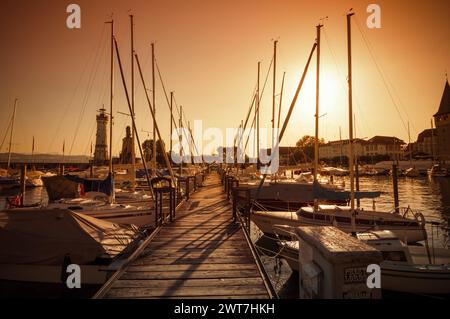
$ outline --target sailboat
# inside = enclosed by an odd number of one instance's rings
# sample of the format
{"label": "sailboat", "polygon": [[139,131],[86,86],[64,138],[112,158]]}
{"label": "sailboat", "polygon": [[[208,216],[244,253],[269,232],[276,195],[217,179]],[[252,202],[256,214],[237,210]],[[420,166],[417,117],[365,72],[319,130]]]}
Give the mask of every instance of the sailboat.
{"label": "sailboat", "polygon": [[[239,186],[249,189],[251,198],[258,206],[270,211],[287,210],[295,210],[306,205],[310,205],[314,203],[313,182],[303,176],[297,179],[281,178],[275,174],[270,177],[265,178],[261,185],[261,175],[255,171],[242,174],[236,171],[234,175],[239,181]],[[257,133],[259,129],[260,95],[260,62],[258,62],[257,88],[252,103],[250,110],[255,104],[255,116],[253,121],[256,126]],[[272,116],[272,126],[273,134],[276,134],[275,125],[275,97],[276,71],[277,41],[274,41],[273,62],[273,75]],[[346,204],[345,200],[337,198],[333,199],[324,199],[324,203],[329,204]],[[338,190],[338,186],[330,184],[331,185],[322,185],[330,190]],[[258,163],[259,161],[259,139],[257,135],[256,147],[258,155]],[[246,198],[237,198],[243,202]],[[314,169],[318,172],[318,166]],[[245,131],[245,124],[243,128]],[[246,124],[248,119],[247,115]]]}
{"label": "sailboat", "polygon": [[[353,233],[375,229],[392,231],[405,242],[413,243],[427,239],[423,214],[413,212],[411,209],[406,209],[402,215],[397,209],[392,212],[382,212],[374,210],[366,210],[359,208],[355,208],[355,198],[376,197],[377,194],[368,192],[359,194],[354,188],[354,166],[353,143],[349,144],[350,192],[331,192],[323,188],[315,181],[316,193],[315,191],[316,200],[314,206],[303,207],[296,211],[287,212],[275,211],[254,210],[252,214],[252,220],[264,233],[272,236],[276,234],[274,230],[274,225],[287,225],[292,227],[318,225],[332,225],[348,233]],[[354,14],[350,12],[347,16],[349,67],[349,140],[353,141],[352,82],[351,55],[351,35],[350,18]],[[344,197],[349,198],[350,206],[326,205],[320,205],[319,200],[325,198],[335,198]],[[317,122],[319,95],[319,68],[317,67],[316,108],[316,135],[318,130],[318,120]],[[317,47],[320,48],[320,25],[317,28]],[[318,66],[320,61],[320,49],[317,52]],[[318,155],[316,150],[315,166],[317,167]]]}
{"label": "sailboat", "polygon": [[410,130],[409,121],[408,123],[408,127],[409,151],[409,157],[410,167],[405,170],[404,175],[407,177],[416,177],[420,176],[420,172],[413,166],[412,161],[412,151],[410,134]]}

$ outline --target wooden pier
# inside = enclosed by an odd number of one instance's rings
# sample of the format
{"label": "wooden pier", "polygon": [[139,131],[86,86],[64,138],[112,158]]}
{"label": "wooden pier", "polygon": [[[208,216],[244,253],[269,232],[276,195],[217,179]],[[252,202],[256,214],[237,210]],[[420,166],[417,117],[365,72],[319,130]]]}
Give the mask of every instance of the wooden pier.
{"label": "wooden pier", "polygon": [[105,285],[100,289],[94,298],[252,298],[274,298],[273,289],[250,241],[241,224],[233,220],[232,207],[221,187],[219,175],[214,172],[206,178],[202,188],[192,195],[190,199],[178,207],[175,221],[158,228],[135,253],[130,262],[115,273]]}

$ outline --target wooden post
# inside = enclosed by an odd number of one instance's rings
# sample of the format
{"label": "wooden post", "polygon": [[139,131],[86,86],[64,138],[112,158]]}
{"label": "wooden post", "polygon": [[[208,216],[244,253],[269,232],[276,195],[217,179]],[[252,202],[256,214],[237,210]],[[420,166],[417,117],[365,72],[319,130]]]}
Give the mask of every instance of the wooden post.
{"label": "wooden post", "polygon": [[24,201],[26,188],[26,180],[27,164],[23,164],[21,168],[20,183],[20,206],[22,206],[24,205]]}
{"label": "wooden post", "polygon": [[398,184],[397,167],[398,166],[394,163],[392,167],[393,186],[394,192],[394,200],[395,212],[398,213],[399,213],[399,201]]}

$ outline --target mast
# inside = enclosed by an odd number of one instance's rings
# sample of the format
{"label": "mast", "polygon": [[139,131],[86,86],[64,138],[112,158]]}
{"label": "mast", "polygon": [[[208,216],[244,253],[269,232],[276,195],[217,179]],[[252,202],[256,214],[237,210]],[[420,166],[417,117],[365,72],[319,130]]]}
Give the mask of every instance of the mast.
{"label": "mast", "polygon": [[275,126],[275,100],[276,80],[276,67],[277,47],[277,40],[274,41],[273,64],[273,85],[272,104],[272,147],[271,156],[273,153],[274,142]]}
{"label": "mast", "polygon": [[8,156],[7,169],[11,168],[10,167],[11,157],[11,152],[13,137],[14,126],[16,111],[17,104],[18,102],[18,98],[16,98],[14,102],[13,114],[12,115],[10,137],[9,141]]}
{"label": "mast", "polygon": [[343,150],[342,135],[341,130],[341,126],[339,126],[339,131],[340,147],[340,165],[342,168],[342,162]]}
{"label": "mast", "polygon": [[259,168],[260,162],[260,143],[259,126],[260,114],[259,110],[260,106],[260,72],[261,62],[258,62],[257,75],[257,95],[256,100],[257,104],[256,111],[256,137],[257,141],[256,145],[257,157],[257,168]]}
{"label": "mast", "polygon": [[433,123],[433,119],[430,119],[431,129],[431,142],[432,158],[432,166],[434,163],[434,159],[435,157],[434,152],[435,154],[434,147],[434,138]]}
{"label": "mast", "polygon": [[412,149],[411,142],[410,129],[410,125],[408,120],[408,135],[409,151],[410,167],[412,167]]}
{"label": "mast", "polygon": [[180,154],[181,160],[179,166],[179,174],[180,178],[182,176],[182,172],[183,154],[182,140],[183,124],[183,119],[182,115],[183,113],[183,109],[182,105],[180,105],[179,124],[180,136],[179,134],[180,148]]}
{"label": "mast", "polygon": [[155,58],[154,47],[154,43],[151,43],[152,59],[152,100],[154,117],[153,120],[153,151],[152,164],[154,169],[156,170],[156,157],[157,153],[156,140],[156,114],[155,93]]}
{"label": "mast", "polygon": [[283,72],[282,85],[281,84],[280,99],[279,103],[278,118],[277,129],[279,130],[280,125],[281,115],[282,102],[284,86],[285,76],[286,72]]}
{"label": "mast", "polygon": [[111,20],[110,25],[111,23],[111,37],[110,58],[110,121],[109,125],[110,131],[110,148],[110,154],[109,167],[109,171],[111,174],[113,170],[112,165],[112,151],[113,139],[112,141],[113,136],[112,132],[113,122],[113,100],[114,78],[114,25],[114,20]]}
{"label": "mast", "polygon": [[170,94],[170,137],[170,154],[172,157],[172,153],[173,145],[172,141],[173,123],[173,91],[171,91]]}
{"label": "mast", "polygon": [[[314,182],[317,182],[317,175],[319,163],[319,145],[318,141],[319,137],[319,97],[320,93],[319,89],[320,85],[320,31],[322,26],[320,23],[316,26],[317,32],[317,37],[316,41],[317,45],[317,52],[316,75],[316,102],[315,125],[315,140],[314,147],[315,151],[314,162]],[[315,206],[315,208],[317,204],[317,200]]]}
{"label": "mast", "polygon": [[[114,80],[114,22],[113,18],[110,22],[106,22],[111,24],[111,33],[110,38],[111,36],[110,51],[110,110],[109,133],[109,173],[111,176],[111,193],[110,202],[113,203],[114,201],[114,192],[113,169],[113,155],[112,151],[113,139],[113,102]],[[93,175],[92,166],[91,167],[91,175]],[[92,145],[91,143],[91,149]],[[92,148],[91,152],[92,153]]]}
{"label": "mast", "polygon": [[[133,113],[130,99],[126,85],[126,83],[123,70],[117,42],[115,38],[113,38],[114,42],[114,45],[117,57],[117,60],[119,67],[122,83],[125,93],[128,108],[130,113]],[[135,120],[134,116],[132,116],[132,128],[135,132],[137,134],[135,134],[138,144],[138,146],[141,158],[143,159],[142,163],[144,168],[147,181],[149,187],[151,186],[150,179],[144,155],[142,149],[142,148],[137,131]],[[152,194],[153,197],[153,191],[151,194]]]}
{"label": "mast", "polygon": [[[135,87],[134,64],[134,16],[130,14],[130,20],[131,42],[131,81],[131,113],[132,121],[135,122]],[[135,182],[136,161],[135,146],[135,134],[136,136],[135,130],[132,130],[131,135],[132,139],[131,140],[131,144],[132,178],[132,184],[134,190]],[[145,161],[145,158],[142,158],[142,161]]]}
{"label": "mast", "polygon": [[347,38],[348,60],[348,91],[349,113],[349,159],[350,181],[350,189],[351,193],[350,202],[351,222],[351,226],[352,234],[356,234],[355,211],[355,200],[354,177],[354,169],[353,146],[353,118],[352,95],[352,67],[351,44],[351,17],[355,13],[351,12],[347,14]]}

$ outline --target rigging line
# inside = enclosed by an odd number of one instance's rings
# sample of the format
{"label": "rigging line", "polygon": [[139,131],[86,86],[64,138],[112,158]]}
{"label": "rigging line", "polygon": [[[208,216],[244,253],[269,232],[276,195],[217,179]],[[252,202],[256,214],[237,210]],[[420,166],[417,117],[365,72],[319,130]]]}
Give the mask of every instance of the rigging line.
{"label": "rigging line", "polygon": [[[242,141],[244,134],[246,128],[252,111],[253,110],[253,106],[255,103],[256,97],[256,93],[257,85],[256,83],[253,91],[251,100],[249,108],[244,125],[242,128],[242,133],[240,136],[239,142],[236,144],[239,145]],[[235,137],[235,141],[236,143],[236,139]]]}
{"label": "rigging line", "polygon": [[[90,132],[89,135],[89,139],[87,141],[86,148],[85,146],[84,154],[87,154],[88,151],[90,146],[91,146],[93,134],[94,132],[96,121],[97,120],[94,120],[92,126],[91,124],[91,129],[88,131]],[[90,153],[89,154],[90,156]]]}
{"label": "rigging line", "polygon": [[[163,90],[167,104],[170,111],[170,102],[167,93],[161,73],[156,58],[155,59],[155,63],[159,77]],[[177,125],[175,120],[173,116],[171,119],[171,120],[175,127],[175,129],[177,129]],[[170,132],[171,134],[173,133],[171,132]]]}
{"label": "rigging line", "polygon": [[96,57],[94,60],[94,64],[88,83],[87,90],[84,96],[82,104],[82,109],[79,116],[76,127],[75,132],[68,155],[71,155],[80,128],[82,120],[83,120],[86,109],[91,93],[96,78],[100,63],[100,53],[102,50],[106,45],[106,41],[105,40],[102,44],[100,41]]}
{"label": "rigging line", "polygon": [[7,128],[5,132],[5,134],[3,138],[2,142],[0,146],[0,150],[2,149],[7,136],[10,129],[11,128],[12,120],[10,120]]}
{"label": "rigging line", "polygon": [[[328,48],[332,56],[338,75],[340,79],[340,83],[343,89],[346,90],[346,82],[347,84],[346,78],[341,70],[337,61],[337,56],[331,45],[331,40],[330,40],[326,31],[326,26],[325,28],[324,26],[323,31],[327,45]],[[358,99],[357,94],[353,93],[354,100],[355,104],[356,104],[361,116],[364,123],[366,123],[371,135],[373,136],[373,131],[369,121],[364,120],[366,119],[365,114],[362,109]]]}
{"label": "rigging line", "polygon": [[[175,110],[176,108],[178,115],[178,119],[180,116],[180,111],[178,106],[176,100],[175,94],[173,94],[173,102],[175,106]],[[180,151],[184,153],[184,148],[181,140],[179,140],[180,144]],[[175,127],[178,131],[178,126],[177,126],[175,118],[173,118],[173,119],[175,125]],[[190,140],[187,137],[185,138],[188,140]],[[186,134],[184,131],[184,135],[186,136]],[[180,134],[179,136],[181,136]]]}
{"label": "rigging line", "polygon": [[[80,86],[85,73],[86,73],[89,63],[90,65],[90,61],[94,56],[95,52],[95,47],[94,47],[87,61],[86,62],[78,80],[72,95],[68,102],[59,122],[55,133],[48,146],[48,151],[49,153],[54,143],[57,136],[59,136],[60,129],[66,115],[68,111],[72,105],[77,92]],[[104,24],[100,35],[100,39],[104,37],[103,36],[105,30],[105,26]]]}
{"label": "rigging line", "polygon": [[356,18],[357,23],[356,24],[360,33],[361,33],[363,40],[377,69],[382,79],[389,96],[399,116],[405,130],[407,133],[407,126],[403,118],[391,91],[387,83],[385,76],[376,60],[373,52],[367,38],[366,37],[361,27],[358,19]]}
{"label": "rigging line", "polygon": [[[263,85],[261,93],[259,97],[259,101],[261,101],[263,97],[265,89],[272,66],[274,61],[274,57],[272,55],[271,63],[270,61],[269,67],[266,74],[265,81]],[[256,104],[259,105],[256,107],[255,105],[256,113],[258,113],[259,112],[259,108],[261,104],[261,102]],[[244,152],[245,152],[248,141],[250,134],[248,135],[247,141],[244,148]],[[253,126],[255,122],[256,118],[256,114],[255,116],[252,125]]]}
{"label": "rigging line", "polygon": [[[155,63],[159,77],[164,93],[169,110],[170,110],[170,104],[165,86],[156,58],[155,59]],[[178,130],[178,127],[174,117],[171,114],[171,121],[173,124],[175,128],[175,130]],[[183,147],[180,143],[180,149],[183,150]],[[172,132],[170,132],[170,138],[172,138]],[[176,104],[174,94],[173,96],[174,101]],[[178,112],[179,114],[179,111]]]}
{"label": "rigging line", "polygon": [[[197,156],[201,156],[200,155],[196,145],[195,140],[194,140],[192,132],[189,126],[190,125],[187,125],[186,121],[188,121],[189,122],[187,118],[184,110],[182,111],[184,116],[183,115],[184,122],[185,120],[186,127],[187,127],[191,137],[190,140],[192,140],[195,150],[197,154]],[[188,137],[185,138],[189,139]]]}
{"label": "rigging line", "polygon": [[[192,133],[191,135],[190,133],[191,137],[190,139],[189,138],[187,135],[186,130],[183,130],[184,136],[185,134],[186,140],[187,140],[192,140],[197,153],[197,156],[200,156],[199,152],[196,145],[195,141],[193,138]],[[187,119],[184,109],[182,112],[183,114],[183,121],[186,129],[188,127],[187,122],[186,123]],[[179,111],[175,96],[175,93],[173,97],[175,105],[179,115],[180,117],[180,111]]]}

